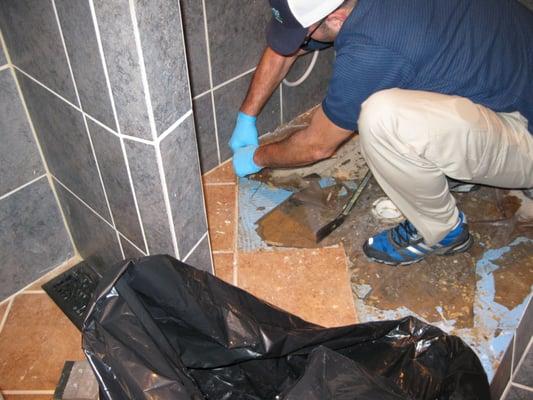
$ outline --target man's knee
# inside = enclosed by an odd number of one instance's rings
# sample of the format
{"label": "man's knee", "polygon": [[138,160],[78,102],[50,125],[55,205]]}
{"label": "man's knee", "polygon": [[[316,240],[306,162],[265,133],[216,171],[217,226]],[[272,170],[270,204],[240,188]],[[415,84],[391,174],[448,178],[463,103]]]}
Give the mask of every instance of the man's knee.
{"label": "man's knee", "polygon": [[402,90],[398,89],[387,89],[375,93],[362,103],[361,110],[358,122],[359,133],[363,142],[369,138],[384,140],[391,134],[392,134],[397,126],[397,120],[401,102],[401,94]]}

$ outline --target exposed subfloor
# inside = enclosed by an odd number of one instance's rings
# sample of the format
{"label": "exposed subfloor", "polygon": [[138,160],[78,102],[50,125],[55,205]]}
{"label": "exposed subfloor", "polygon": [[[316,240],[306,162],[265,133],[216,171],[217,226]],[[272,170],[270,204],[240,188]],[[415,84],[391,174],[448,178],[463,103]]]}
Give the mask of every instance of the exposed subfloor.
{"label": "exposed subfloor", "polygon": [[[510,192],[488,187],[469,193],[455,194],[459,208],[466,213],[476,243],[468,252],[448,257],[433,256],[411,266],[393,267],[369,262],[362,252],[362,245],[367,238],[396,224],[378,219],[372,212],[374,202],[385,195],[375,181],[371,179],[356,206],[342,225],[318,245],[309,245],[309,241],[297,238],[310,236],[300,225],[316,225],[316,212],[304,217],[300,206],[297,212],[288,212],[285,205],[277,207],[295,192],[309,184],[308,175],[318,174],[325,182],[324,191],[345,180],[358,183],[366,170],[355,138],[332,159],[304,169],[267,170],[250,179],[244,178],[239,180],[239,220],[238,247],[244,250],[281,251],[270,244],[299,247],[326,247],[342,244],[347,256],[352,290],[358,318],[361,322],[386,319],[396,319],[408,315],[414,315],[451,333],[460,336],[476,350],[490,379],[496,370],[517,326],[532,292],[533,282],[533,201],[529,200],[519,191]],[[286,126],[279,128],[268,140],[282,137],[296,128],[305,126],[309,119],[308,114]],[[263,219],[260,224],[255,223],[265,215],[275,218]],[[338,211],[339,206],[333,202],[333,208]],[[332,215],[330,209],[322,215]],[[349,190],[343,198],[348,199]]]}

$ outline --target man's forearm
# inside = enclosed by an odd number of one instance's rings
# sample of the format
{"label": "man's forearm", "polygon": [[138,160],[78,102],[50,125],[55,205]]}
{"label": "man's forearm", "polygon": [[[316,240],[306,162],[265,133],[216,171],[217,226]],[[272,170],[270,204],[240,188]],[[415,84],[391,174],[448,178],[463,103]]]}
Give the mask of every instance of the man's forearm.
{"label": "man's forearm", "polygon": [[278,54],[268,47],[265,50],[254,74],[245,99],[240,109],[244,113],[253,116],[257,116],[282,80],[286,75],[298,55],[287,57]]}

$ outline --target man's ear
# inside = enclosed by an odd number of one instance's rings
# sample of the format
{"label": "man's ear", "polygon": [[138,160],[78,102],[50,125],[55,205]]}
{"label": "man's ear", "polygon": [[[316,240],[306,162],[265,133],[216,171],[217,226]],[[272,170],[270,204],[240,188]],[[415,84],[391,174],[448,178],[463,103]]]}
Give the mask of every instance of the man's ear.
{"label": "man's ear", "polygon": [[341,8],[328,15],[326,18],[328,25],[336,30],[339,30],[342,26],[342,25],[349,15],[349,11],[345,9]]}

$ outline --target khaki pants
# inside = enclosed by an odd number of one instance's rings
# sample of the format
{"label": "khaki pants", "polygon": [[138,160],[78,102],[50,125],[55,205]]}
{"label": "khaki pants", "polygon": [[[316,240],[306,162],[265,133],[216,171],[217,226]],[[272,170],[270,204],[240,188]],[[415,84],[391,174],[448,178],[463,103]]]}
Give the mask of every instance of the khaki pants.
{"label": "khaki pants", "polygon": [[454,197],[449,192],[446,175],[457,180],[506,188],[533,188],[533,136],[528,132],[527,120],[518,113],[496,113],[465,98],[428,92],[397,89],[390,89],[375,93],[363,103],[359,121],[359,130],[362,152],[374,176],[384,191],[421,234],[430,246],[438,242],[457,224],[458,211]]}

